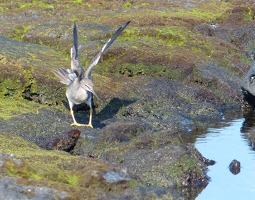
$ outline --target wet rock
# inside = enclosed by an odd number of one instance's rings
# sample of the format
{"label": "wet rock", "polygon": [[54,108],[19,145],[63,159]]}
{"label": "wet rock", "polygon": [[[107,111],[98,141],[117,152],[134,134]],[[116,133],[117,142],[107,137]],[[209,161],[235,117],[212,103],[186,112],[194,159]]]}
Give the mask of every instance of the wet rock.
{"label": "wet rock", "polygon": [[208,159],[204,157],[203,156],[203,162],[208,166],[213,165],[217,162],[216,161]]}
{"label": "wet rock", "polygon": [[243,99],[242,105],[244,108],[248,108],[249,110],[249,108],[254,109],[255,107],[255,96],[252,94],[247,90],[245,90],[242,86],[241,91],[242,89]]}
{"label": "wet rock", "polygon": [[241,87],[243,96],[243,100],[247,102],[253,107],[254,107],[254,101],[253,101],[255,97],[254,98],[255,94],[255,62],[254,62],[247,73],[246,74],[241,83]]}
{"label": "wet rock", "polygon": [[241,165],[240,162],[235,159],[230,163],[229,167],[229,171],[230,170],[232,174],[236,175],[236,174],[240,173],[240,169]]}
{"label": "wet rock", "polygon": [[187,200],[187,197],[180,192],[172,188],[163,187],[149,186],[145,187],[139,186],[133,189],[127,189],[124,193],[120,195],[108,194],[108,199],[118,200],[127,199],[132,199],[137,200],[141,199],[141,197],[145,199],[150,199],[152,198],[165,200],[163,199],[170,199]]}

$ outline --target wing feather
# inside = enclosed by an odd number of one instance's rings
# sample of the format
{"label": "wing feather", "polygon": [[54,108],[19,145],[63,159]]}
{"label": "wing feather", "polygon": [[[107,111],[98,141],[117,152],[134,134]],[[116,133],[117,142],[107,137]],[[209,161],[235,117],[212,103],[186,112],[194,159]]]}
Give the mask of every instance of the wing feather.
{"label": "wing feather", "polygon": [[78,52],[78,43],[77,28],[76,23],[74,23],[73,32],[73,45],[71,49],[71,69],[75,72],[76,72],[78,76],[82,78],[83,76],[84,70],[79,59]]}
{"label": "wing feather", "polygon": [[53,72],[60,80],[60,82],[66,85],[70,85],[77,76],[75,73],[70,70],[67,70],[63,68],[60,68],[56,70],[53,70]]}
{"label": "wing feather", "polygon": [[107,42],[103,47],[102,49],[91,61],[84,73],[84,77],[89,79],[91,78],[91,74],[93,70],[94,66],[96,66],[102,55],[109,47],[121,33],[126,27],[130,22],[129,20],[128,22],[121,26],[113,35]]}

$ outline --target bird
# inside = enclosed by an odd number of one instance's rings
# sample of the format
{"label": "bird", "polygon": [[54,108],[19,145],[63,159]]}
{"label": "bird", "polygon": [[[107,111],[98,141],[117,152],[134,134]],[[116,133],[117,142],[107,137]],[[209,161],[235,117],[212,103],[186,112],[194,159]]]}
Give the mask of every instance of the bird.
{"label": "bird", "polygon": [[[85,71],[80,61],[78,54],[78,40],[77,27],[76,22],[74,22],[73,31],[73,43],[71,49],[71,69],[60,68],[56,70],[53,70],[53,73],[59,78],[61,83],[67,85],[66,94],[67,99],[69,104],[70,111],[73,121],[70,126],[85,126],[93,128],[92,121],[92,115],[93,111],[92,104],[92,95],[93,95],[100,100],[94,89],[93,90],[94,85],[91,79],[92,72],[94,67],[96,66],[100,59],[102,55],[128,25],[131,22],[129,21],[125,23],[125,24],[118,28],[116,32],[112,36],[105,44],[101,50],[90,62]],[[82,124],[77,122],[74,115],[73,108],[74,105],[78,105],[85,102],[90,108],[89,120],[88,124]]]}

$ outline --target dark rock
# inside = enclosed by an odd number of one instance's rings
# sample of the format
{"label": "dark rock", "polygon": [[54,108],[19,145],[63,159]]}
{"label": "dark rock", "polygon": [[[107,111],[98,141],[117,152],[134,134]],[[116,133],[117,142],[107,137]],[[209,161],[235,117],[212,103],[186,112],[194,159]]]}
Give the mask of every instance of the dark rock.
{"label": "dark rock", "polygon": [[236,174],[240,173],[240,169],[241,165],[240,162],[235,159],[230,163],[229,167],[229,171],[230,170],[232,174],[236,175]]}
{"label": "dark rock", "polygon": [[228,42],[232,42],[232,41],[231,37],[227,31],[218,24],[211,24],[213,25],[207,24],[200,24],[195,27],[195,31],[196,31],[204,35],[212,37],[213,36],[224,40]]}
{"label": "dark rock", "polygon": [[255,107],[255,96],[252,94],[247,90],[242,87],[242,89],[241,87],[243,97],[243,101],[242,104],[243,102],[243,107],[245,108],[249,108],[254,109]]}
{"label": "dark rock", "polygon": [[116,143],[118,142],[116,140],[98,141],[88,141],[89,138],[84,141],[84,144],[78,147],[75,147],[75,152],[83,152],[76,148],[84,149],[83,150],[86,155],[88,151],[94,158],[99,158],[113,164],[113,166],[117,166],[127,170],[132,179],[142,181],[144,184],[168,187],[178,186],[183,187],[195,187],[208,185],[208,178],[203,171],[208,167],[204,162],[202,155],[192,146],[188,147],[181,142],[177,133],[172,133],[166,130],[156,132],[146,131],[132,137],[129,141]]}
{"label": "dark rock", "polygon": [[142,132],[144,132],[147,128],[146,126],[142,124],[137,122],[131,123],[119,122],[115,122],[117,123],[113,123],[108,126],[103,130],[103,134],[101,138],[100,137],[100,141],[108,142],[110,143],[115,141],[120,142],[127,142],[131,140],[132,138],[137,136]]}
{"label": "dark rock", "polygon": [[213,165],[217,162],[216,161],[208,159],[204,157],[203,156],[203,162],[208,166]]}
{"label": "dark rock", "polygon": [[245,107],[249,107],[250,106],[253,110],[255,107],[255,62],[254,62],[247,73],[246,74],[241,83],[241,88],[243,96],[243,104]]}
{"label": "dark rock", "polygon": [[54,135],[48,135],[46,139],[43,140],[39,138],[36,140],[38,141],[37,144],[42,148],[49,150],[61,150],[69,152],[73,150],[79,137],[81,133],[80,130],[76,129],[71,129],[71,130],[64,132],[60,134]]}
{"label": "dark rock", "polygon": [[246,74],[241,83],[241,87],[243,96],[243,100],[246,101],[253,107],[255,106],[254,103],[255,101],[253,101],[255,97],[254,98],[255,94],[255,62],[254,62],[247,73]]}
{"label": "dark rock", "polygon": [[188,198],[180,192],[170,187],[171,188],[167,187],[147,186],[147,187],[140,186],[137,187],[132,189],[128,189],[120,195],[108,194],[107,198],[104,199],[120,200],[124,200],[123,199],[127,200],[132,199],[132,200],[147,199],[153,199],[151,198],[158,199],[162,199],[162,200],[166,199],[187,200]]}

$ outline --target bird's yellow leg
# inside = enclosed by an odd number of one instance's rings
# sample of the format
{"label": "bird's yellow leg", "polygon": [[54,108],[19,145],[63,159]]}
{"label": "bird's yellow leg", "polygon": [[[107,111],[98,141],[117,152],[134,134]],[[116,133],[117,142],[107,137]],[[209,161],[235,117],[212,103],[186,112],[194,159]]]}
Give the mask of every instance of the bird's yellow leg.
{"label": "bird's yellow leg", "polygon": [[92,119],[93,109],[91,107],[90,110],[89,122],[86,126],[93,128],[92,123]]}
{"label": "bird's yellow leg", "polygon": [[70,113],[73,119],[73,124],[72,122],[71,126],[87,126],[85,124],[81,124],[76,122],[73,112],[72,107],[70,110]]}

